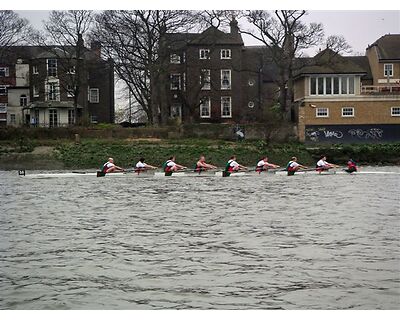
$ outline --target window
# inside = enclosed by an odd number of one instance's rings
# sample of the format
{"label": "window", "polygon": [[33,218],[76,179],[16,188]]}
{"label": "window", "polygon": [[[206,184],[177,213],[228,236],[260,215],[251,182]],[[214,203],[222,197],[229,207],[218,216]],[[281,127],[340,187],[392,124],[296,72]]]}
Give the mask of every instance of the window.
{"label": "window", "polygon": [[50,81],[52,82],[47,82],[46,89],[46,94],[47,92],[46,98],[47,96],[47,101],[59,101],[59,85],[58,81]]}
{"label": "window", "polygon": [[75,66],[72,66],[68,68],[67,73],[70,74],[75,74],[76,73],[76,69]]}
{"label": "window", "polygon": [[0,77],[8,77],[9,75],[9,68],[7,67],[0,67]]}
{"label": "window", "polygon": [[352,107],[343,107],[342,110],[342,117],[354,117],[354,108]]}
{"label": "window", "polygon": [[393,77],[393,64],[384,64],[384,76],[387,77]]}
{"label": "window", "polygon": [[89,93],[89,102],[92,103],[99,103],[99,89],[97,88],[90,88]]}
{"label": "window", "polygon": [[9,86],[5,85],[0,85],[0,95],[7,95],[7,87]]}
{"label": "window", "polygon": [[328,108],[317,108],[316,111],[316,117],[329,117],[329,112]]}
{"label": "window", "polygon": [[200,84],[202,85],[201,89],[204,90],[210,90],[211,88],[211,84],[210,69],[202,69],[201,72],[200,80]]}
{"label": "window", "polygon": [[39,97],[39,90],[37,85],[34,85],[33,88],[33,97]]}
{"label": "window", "polygon": [[58,117],[57,110],[55,109],[49,109],[49,127],[57,127],[58,125]]}
{"label": "window", "polygon": [[200,59],[210,59],[210,50],[208,49],[200,49],[199,51],[199,55]]}
{"label": "window", "polygon": [[224,118],[231,118],[232,116],[231,112],[232,107],[231,102],[231,97],[221,97],[221,117]]}
{"label": "window", "polygon": [[355,76],[341,76],[339,77],[310,77],[310,95],[341,95],[354,94],[355,90]]}
{"label": "window", "polygon": [[16,115],[14,114],[10,114],[10,123],[11,125],[15,125],[16,123]]}
{"label": "window", "polygon": [[75,122],[75,113],[73,109],[69,109],[68,112],[68,123],[69,125],[73,125]]}
{"label": "window", "polygon": [[391,116],[400,116],[400,107],[392,107],[391,110]]}
{"label": "window", "polygon": [[200,103],[200,117],[203,118],[210,118],[211,114],[211,110],[210,99],[209,97],[206,97],[202,99]]}
{"label": "window", "polygon": [[173,64],[180,64],[181,62],[181,57],[177,54],[170,54],[170,63]]}
{"label": "window", "polygon": [[229,69],[225,70],[221,70],[221,89],[223,90],[227,90],[231,89],[231,70]]}
{"label": "window", "polygon": [[57,75],[57,59],[47,59],[47,75],[50,77],[56,77]]}
{"label": "window", "polygon": [[33,65],[32,68],[32,73],[37,75],[38,74],[39,74],[38,66],[37,65]]}
{"label": "window", "polygon": [[7,113],[7,103],[0,103],[0,113]]}
{"label": "window", "polygon": [[20,106],[22,107],[26,107],[28,102],[27,96],[25,95],[21,95],[20,98]]}
{"label": "window", "polygon": [[181,75],[179,74],[171,74],[170,77],[170,90],[180,90],[181,88]]}
{"label": "window", "polygon": [[73,86],[69,85],[67,85],[67,97],[69,98],[73,98],[75,95],[75,91]]}
{"label": "window", "polygon": [[98,123],[98,119],[96,115],[91,115],[90,119],[91,123],[96,124]]}
{"label": "window", "polygon": [[221,59],[231,59],[231,50],[229,49],[221,49]]}

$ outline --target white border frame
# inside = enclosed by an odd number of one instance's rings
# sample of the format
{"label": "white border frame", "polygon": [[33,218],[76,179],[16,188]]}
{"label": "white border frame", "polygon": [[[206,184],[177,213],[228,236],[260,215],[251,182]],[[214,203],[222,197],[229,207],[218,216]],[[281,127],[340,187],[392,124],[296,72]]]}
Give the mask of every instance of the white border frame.
{"label": "white border frame", "polygon": [[[315,112],[316,118],[329,118],[329,108],[327,107],[317,107]],[[318,115],[318,110],[320,110],[321,109],[326,109],[327,113],[327,115]]]}

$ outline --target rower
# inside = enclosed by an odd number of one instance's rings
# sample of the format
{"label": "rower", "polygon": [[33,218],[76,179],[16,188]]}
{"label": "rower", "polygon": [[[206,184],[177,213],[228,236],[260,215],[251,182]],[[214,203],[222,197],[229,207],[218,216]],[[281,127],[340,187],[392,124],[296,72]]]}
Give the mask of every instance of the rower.
{"label": "rower", "polygon": [[339,166],[329,163],[326,161],[327,159],[325,155],[322,155],[316,165],[316,169],[320,174],[323,171],[327,171],[332,168],[338,167]]}
{"label": "rower", "polygon": [[175,172],[179,170],[186,169],[187,167],[175,163],[176,159],[176,157],[175,156],[171,156],[163,165],[163,169],[166,174],[168,173],[172,174],[172,172]]}
{"label": "rower", "polygon": [[138,160],[140,161],[136,163],[134,171],[138,173],[151,169],[157,169],[157,167],[150,165],[149,165],[144,162],[146,160],[142,157]]}
{"label": "rower", "polygon": [[225,168],[225,172],[230,172],[228,173],[237,172],[240,170],[247,170],[247,167],[244,166],[239,164],[240,163],[236,162],[236,156],[234,155],[230,157],[230,158],[226,164]]}
{"label": "rower", "polygon": [[303,169],[307,169],[307,167],[302,165],[298,163],[297,162],[297,158],[293,156],[287,165],[286,169],[288,173],[288,176],[294,175],[298,170],[302,168]]}
{"label": "rower", "polygon": [[347,163],[347,169],[343,170],[349,173],[357,172],[358,170],[356,162],[354,160],[350,159]]}
{"label": "rower", "polygon": [[115,165],[114,162],[113,158],[109,158],[107,162],[103,165],[101,172],[105,174],[108,173],[118,172],[122,172],[126,170],[122,168]]}
{"label": "rower", "polygon": [[255,171],[259,173],[259,175],[262,171],[266,171],[270,168],[275,169],[280,167],[279,165],[275,165],[275,164],[268,163],[268,157],[264,156],[258,161]]}
{"label": "rower", "polygon": [[201,155],[195,166],[195,171],[199,173],[202,171],[211,170],[213,169],[217,169],[217,167],[213,165],[209,164],[208,165],[205,161],[205,156],[203,155]]}

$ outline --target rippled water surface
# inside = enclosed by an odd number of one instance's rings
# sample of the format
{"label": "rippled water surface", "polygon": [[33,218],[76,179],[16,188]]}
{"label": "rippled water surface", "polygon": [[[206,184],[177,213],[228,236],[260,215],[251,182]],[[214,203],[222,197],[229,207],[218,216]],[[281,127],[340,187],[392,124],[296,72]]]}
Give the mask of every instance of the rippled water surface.
{"label": "rippled water surface", "polygon": [[[0,309],[155,309],[159,308],[240,309],[354,309],[400,308],[400,175],[316,176],[308,175],[298,176],[163,178],[108,178],[84,177],[41,179],[19,178],[15,172],[0,172]],[[398,167],[383,169],[400,172]]]}

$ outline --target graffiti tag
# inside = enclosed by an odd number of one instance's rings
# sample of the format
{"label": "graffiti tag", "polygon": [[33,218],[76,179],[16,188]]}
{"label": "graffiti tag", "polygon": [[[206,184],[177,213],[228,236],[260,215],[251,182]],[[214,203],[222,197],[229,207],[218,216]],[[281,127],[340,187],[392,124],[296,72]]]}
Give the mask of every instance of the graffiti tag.
{"label": "graffiti tag", "polygon": [[340,131],[335,131],[325,130],[323,131],[324,133],[326,138],[334,138],[341,139],[343,137],[343,133]]}
{"label": "graffiti tag", "polygon": [[377,140],[381,139],[383,134],[383,130],[381,129],[376,128],[372,128],[368,130],[356,129],[352,129],[347,132],[353,137],[356,137],[362,139],[368,139]]}

